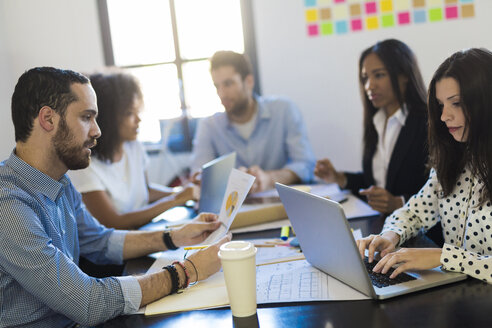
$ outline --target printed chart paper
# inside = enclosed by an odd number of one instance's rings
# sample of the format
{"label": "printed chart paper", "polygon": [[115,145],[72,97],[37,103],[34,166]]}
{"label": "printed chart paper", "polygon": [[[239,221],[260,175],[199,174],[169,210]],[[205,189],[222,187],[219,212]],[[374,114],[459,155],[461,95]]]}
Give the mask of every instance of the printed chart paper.
{"label": "printed chart paper", "polygon": [[222,223],[220,227],[209,236],[203,243],[204,245],[214,243],[225,235],[228,231],[238,211],[245,199],[255,180],[255,177],[236,169],[232,169],[229,177],[225,194],[222,203],[218,219]]}

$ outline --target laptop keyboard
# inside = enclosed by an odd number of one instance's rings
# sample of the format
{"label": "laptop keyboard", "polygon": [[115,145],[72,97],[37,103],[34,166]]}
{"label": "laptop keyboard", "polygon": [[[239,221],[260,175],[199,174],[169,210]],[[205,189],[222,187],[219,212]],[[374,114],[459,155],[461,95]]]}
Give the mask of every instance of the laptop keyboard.
{"label": "laptop keyboard", "polygon": [[365,257],[364,262],[368,273],[371,279],[373,285],[380,288],[405,282],[417,279],[405,273],[400,273],[395,279],[390,279],[390,276],[394,270],[393,268],[390,268],[386,274],[378,273],[372,271],[374,267],[378,262],[374,259],[372,263],[367,262],[369,258]]}

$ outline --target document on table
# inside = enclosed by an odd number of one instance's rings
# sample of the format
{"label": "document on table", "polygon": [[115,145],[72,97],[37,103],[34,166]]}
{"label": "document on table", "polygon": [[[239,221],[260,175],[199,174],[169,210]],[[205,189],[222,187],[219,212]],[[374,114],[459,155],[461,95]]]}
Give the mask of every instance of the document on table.
{"label": "document on table", "polygon": [[255,179],[255,177],[236,169],[232,169],[229,177],[225,194],[222,203],[218,219],[222,224],[219,228],[210,235],[202,244],[212,244],[224,236],[228,231],[237,213],[253,184]]}
{"label": "document on table", "polygon": [[[286,246],[285,242],[271,239],[248,240],[264,246],[272,242],[279,244],[272,247],[257,247],[258,252],[256,258],[257,300],[257,304],[289,302],[357,300],[368,299],[370,298],[313,267],[305,260],[297,248]],[[195,285],[188,288],[181,293],[167,296],[148,305],[145,310],[145,315],[151,315],[225,306],[229,305],[226,287],[222,270],[207,279],[199,282]],[[163,252],[150,268],[147,273],[156,272],[176,260],[183,260],[185,250]]]}

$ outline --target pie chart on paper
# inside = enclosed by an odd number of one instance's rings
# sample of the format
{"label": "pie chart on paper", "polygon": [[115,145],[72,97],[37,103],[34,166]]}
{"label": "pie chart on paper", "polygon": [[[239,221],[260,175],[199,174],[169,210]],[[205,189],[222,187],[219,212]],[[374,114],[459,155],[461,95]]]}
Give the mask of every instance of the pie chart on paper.
{"label": "pie chart on paper", "polygon": [[230,193],[226,201],[226,211],[227,217],[230,217],[237,205],[238,199],[238,192],[236,191],[234,191]]}

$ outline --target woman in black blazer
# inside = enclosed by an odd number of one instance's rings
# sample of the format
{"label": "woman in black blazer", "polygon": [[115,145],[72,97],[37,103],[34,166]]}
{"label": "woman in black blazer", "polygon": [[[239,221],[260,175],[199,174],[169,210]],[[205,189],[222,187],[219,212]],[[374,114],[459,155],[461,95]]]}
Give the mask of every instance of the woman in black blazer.
{"label": "woman in black blazer", "polygon": [[337,171],[328,159],[318,160],[314,173],[328,183],[336,182],[342,188],[351,190],[355,194],[367,197],[368,204],[374,209],[382,213],[390,213],[403,205],[406,200],[423,186],[427,178],[426,164],[428,159],[427,139],[426,90],[415,56],[409,47],[402,42],[394,39],[389,39],[377,43],[367,49],[361,54],[359,62],[359,75],[361,95],[364,107],[363,162],[363,172],[353,173]]}

